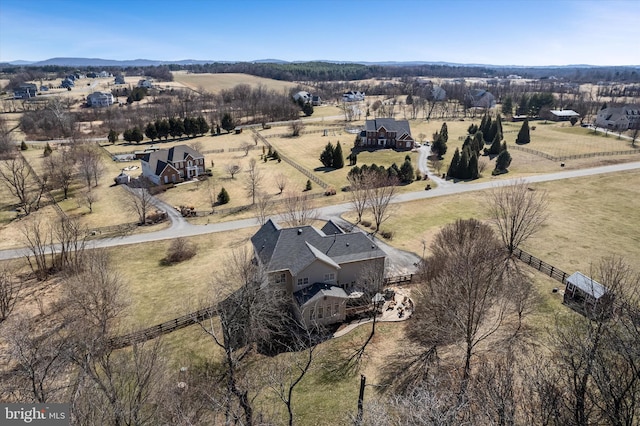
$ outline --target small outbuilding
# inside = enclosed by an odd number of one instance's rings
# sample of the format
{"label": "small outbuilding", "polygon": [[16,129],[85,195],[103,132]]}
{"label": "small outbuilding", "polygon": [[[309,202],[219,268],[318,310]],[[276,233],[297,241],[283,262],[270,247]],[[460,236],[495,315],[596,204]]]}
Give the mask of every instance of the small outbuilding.
{"label": "small outbuilding", "polygon": [[569,121],[573,118],[579,119],[580,118],[580,114],[572,110],[550,110],[550,118],[555,121]]}
{"label": "small outbuilding", "polygon": [[612,312],[614,295],[608,288],[580,272],[575,272],[566,279],[566,287],[563,302],[567,305],[581,309],[589,316],[607,316]]}
{"label": "small outbuilding", "polygon": [[130,175],[126,174],[123,170],[118,176],[114,178],[116,185],[124,184],[128,184],[129,183],[131,179]]}

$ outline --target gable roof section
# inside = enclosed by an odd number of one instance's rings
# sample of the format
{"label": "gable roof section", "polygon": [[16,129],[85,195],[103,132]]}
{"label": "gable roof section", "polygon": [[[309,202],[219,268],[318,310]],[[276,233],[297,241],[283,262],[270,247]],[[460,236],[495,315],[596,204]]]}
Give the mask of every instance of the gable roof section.
{"label": "gable roof section", "polygon": [[331,219],[320,229],[326,235],[340,234],[344,234],[345,233],[343,229]]}
{"label": "gable roof section", "polygon": [[256,255],[269,272],[285,270],[290,270],[293,275],[301,271],[312,262],[318,259],[334,267],[338,267],[343,263],[384,257],[385,253],[363,233],[359,232],[328,235],[312,226],[305,226],[294,228],[280,228],[273,220],[268,220],[251,239]]}
{"label": "gable roof section", "polygon": [[155,175],[159,176],[168,164],[175,169],[174,163],[178,161],[182,161],[186,159],[190,156],[194,159],[199,158],[203,158],[202,154],[199,153],[186,145],[179,145],[168,149],[162,149],[152,152],[147,153],[142,157],[142,161],[148,162],[150,170],[154,170]]}
{"label": "gable roof section", "polygon": [[294,297],[299,306],[303,307],[305,305],[315,300],[320,297],[335,297],[348,299],[349,297],[343,288],[324,283],[314,283],[314,284],[301,290],[294,292]]}
{"label": "gable roof section", "polygon": [[185,160],[190,156],[194,159],[199,158],[203,158],[203,155],[199,153],[190,147],[186,145],[177,145],[167,150],[167,160],[172,163]]}
{"label": "gable roof section", "polygon": [[591,278],[586,276],[580,272],[575,272],[565,280],[569,283],[573,285],[585,293],[590,295],[597,299],[601,298],[605,294],[609,291],[606,287]]}
{"label": "gable roof section", "polygon": [[407,120],[397,120],[390,118],[379,118],[372,120],[366,120],[365,125],[365,131],[377,131],[383,126],[387,131],[393,131],[399,134],[407,133],[406,134],[410,135],[411,133],[409,124]]}

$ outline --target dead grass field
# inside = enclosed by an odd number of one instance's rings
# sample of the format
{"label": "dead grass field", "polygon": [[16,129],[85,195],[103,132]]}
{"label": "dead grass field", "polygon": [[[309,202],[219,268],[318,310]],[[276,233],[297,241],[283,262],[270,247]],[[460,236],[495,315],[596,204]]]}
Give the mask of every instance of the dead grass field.
{"label": "dead grass field", "polygon": [[[586,273],[601,257],[613,254],[623,256],[635,269],[640,270],[640,231],[635,222],[640,205],[640,187],[628,183],[640,181],[640,170],[620,173],[550,182],[532,185],[534,189],[548,191],[550,202],[548,221],[541,231],[523,246],[524,250],[569,273],[579,270]],[[474,217],[487,221],[485,193],[478,192],[399,204],[394,207],[394,214],[382,227],[395,233],[393,240],[388,243],[400,248],[421,254],[425,242],[428,255],[429,247],[440,227],[456,220]],[[348,215],[347,219],[354,220],[353,215]]]}
{"label": "dead grass field", "polygon": [[183,85],[196,91],[204,90],[213,93],[219,93],[220,91],[230,89],[240,84],[247,84],[254,88],[262,85],[269,90],[273,90],[284,93],[288,93],[290,89],[299,86],[296,83],[276,80],[238,73],[199,73],[173,72],[174,77],[174,81]]}

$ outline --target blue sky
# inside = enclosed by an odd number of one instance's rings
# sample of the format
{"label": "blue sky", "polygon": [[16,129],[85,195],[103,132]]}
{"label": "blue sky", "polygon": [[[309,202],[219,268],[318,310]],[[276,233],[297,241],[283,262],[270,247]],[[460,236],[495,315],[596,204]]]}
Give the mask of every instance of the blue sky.
{"label": "blue sky", "polygon": [[185,0],[124,1],[120,0],[0,0],[0,62],[19,60],[37,61],[55,57],[83,57],[122,60],[132,59],[177,60],[184,59],[246,61],[268,58],[288,60],[385,61],[438,61],[503,65],[557,65],[580,64],[605,65],[640,65],[640,10],[636,0],[514,0],[510,1],[450,0]]}

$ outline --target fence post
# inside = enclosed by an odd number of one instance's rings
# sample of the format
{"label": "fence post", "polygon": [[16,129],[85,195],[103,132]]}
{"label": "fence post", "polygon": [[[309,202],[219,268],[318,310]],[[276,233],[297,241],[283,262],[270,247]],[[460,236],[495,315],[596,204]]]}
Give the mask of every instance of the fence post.
{"label": "fence post", "polygon": [[554,266],[551,266],[550,271],[550,277],[554,276],[553,275],[554,270]]}

